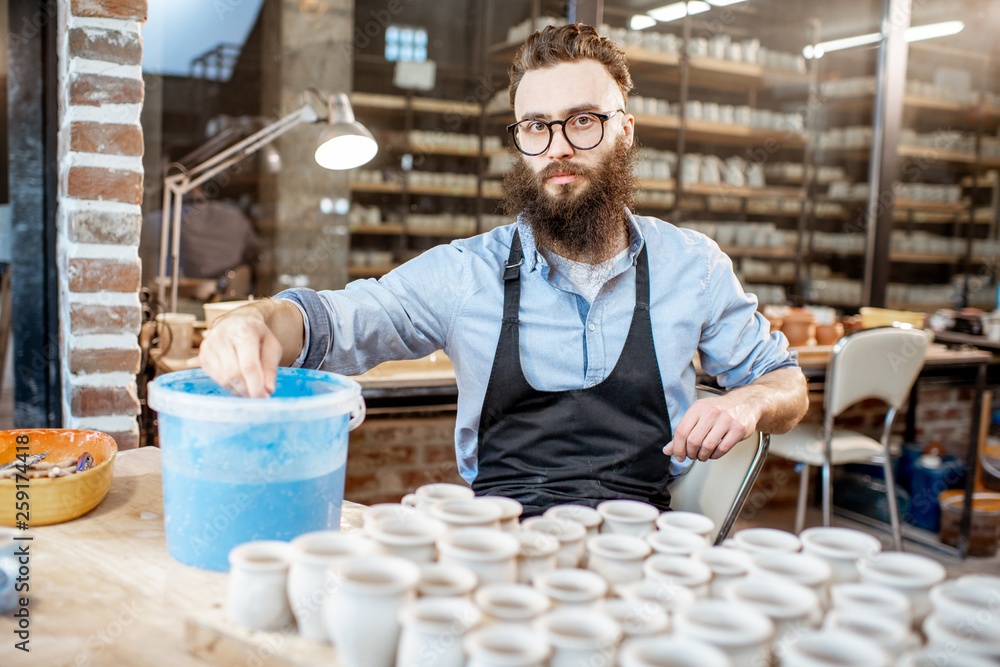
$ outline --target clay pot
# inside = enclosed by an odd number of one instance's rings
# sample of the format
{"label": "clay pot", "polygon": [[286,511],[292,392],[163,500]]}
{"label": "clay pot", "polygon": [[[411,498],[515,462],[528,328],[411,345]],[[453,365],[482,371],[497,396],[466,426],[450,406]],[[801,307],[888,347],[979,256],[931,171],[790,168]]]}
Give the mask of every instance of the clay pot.
{"label": "clay pot", "polygon": [[782,327],[784,319],[780,317],[773,317],[768,319],[770,324],[770,332],[780,331]]}
{"label": "clay pot", "polygon": [[815,319],[812,314],[804,309],[791,309],[789,313],[785,315],[781,328],[782,333],[784,333],[791,346],[800,346],[807,345],[814,336],[815,324]]}
{"label": "clay pot", "polygon": [[834,323],[836,324],[816,325],[815,334],[817,345],[832,345],[844,335],[844,326],[840,323]]}

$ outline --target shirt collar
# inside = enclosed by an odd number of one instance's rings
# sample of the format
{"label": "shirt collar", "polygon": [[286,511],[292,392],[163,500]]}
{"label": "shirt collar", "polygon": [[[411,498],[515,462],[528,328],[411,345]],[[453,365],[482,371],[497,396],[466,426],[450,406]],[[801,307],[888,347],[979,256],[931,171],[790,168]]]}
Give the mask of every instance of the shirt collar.
{"label": "shirt collar", "polygon": [[[524,214],[520,213],[516,222],[524,257],[524,269],[532,272],[542,266],[547,266],[547,262],[542,254],[538,251],[531,226],[524,218]],[[628,218],[629,252],[630,263],[634,263],[644,244],[644,239],[635,218],[634,214],[626,208],[626,213]]]}

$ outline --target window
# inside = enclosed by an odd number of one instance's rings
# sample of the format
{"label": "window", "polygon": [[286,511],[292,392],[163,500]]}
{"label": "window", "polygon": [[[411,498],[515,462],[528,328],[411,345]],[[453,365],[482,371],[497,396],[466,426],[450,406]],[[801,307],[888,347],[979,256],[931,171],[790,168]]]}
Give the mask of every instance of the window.
{"label": "window", "polygon": [[392,25],[387,28],[385,35],[386,39],[385,56],[387,61],[408,61],[423,62],[427,60],[427,43],[428,39],[426,29],[408,26],[398,26]]}

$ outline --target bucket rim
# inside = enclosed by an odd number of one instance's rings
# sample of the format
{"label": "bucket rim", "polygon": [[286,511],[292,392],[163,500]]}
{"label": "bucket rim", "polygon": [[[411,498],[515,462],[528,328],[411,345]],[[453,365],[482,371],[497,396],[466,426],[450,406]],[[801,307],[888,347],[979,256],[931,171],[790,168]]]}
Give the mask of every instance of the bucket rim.
{"label": "bucket rim", "polygon": [[169,384],[197,380],[211,380],[204,369],[198,368],[171,372],[160,375],[150,382],[147,388],[149,407],[158,412],[183,416],[179,411],[187,409],[218,411],[218,417],[222,418],[227,409],[238,409],[243,412],[259,409],[266,411],[307,411],[321,409],[328,414],[332,410],[348,414],[357,408],[362,392],[360,383],[346,376],[327,371],[284,367],[277,370],[279,380],[282,376],[301,376],[323,382],[337,381],[345,391],[300,397],[273,397],[260,398],[238,397],[230,395],[210,395],[180,392]]}

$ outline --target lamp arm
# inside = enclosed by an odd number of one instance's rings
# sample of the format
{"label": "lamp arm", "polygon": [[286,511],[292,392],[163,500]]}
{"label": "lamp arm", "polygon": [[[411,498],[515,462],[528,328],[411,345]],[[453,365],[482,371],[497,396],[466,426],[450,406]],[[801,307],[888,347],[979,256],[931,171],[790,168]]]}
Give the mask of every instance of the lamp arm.
{"label": "lamp arm", "polygon": [[302,123],[316,123],[320,118],[311,105],[307,103],[297,110],[274,122],[243,140],[190,169],[164,178],[163,210],[161,220],[161,240],[159,262],[159,276],[158,295],[160,303],[164,303],[167,280],[168,239],[173,240],[170,244],[170,254],[172,269],[170,276],[171,294],[170,312],[176,312],[179,282],[179,249],[182,197],[227,168],[247,157]]}

